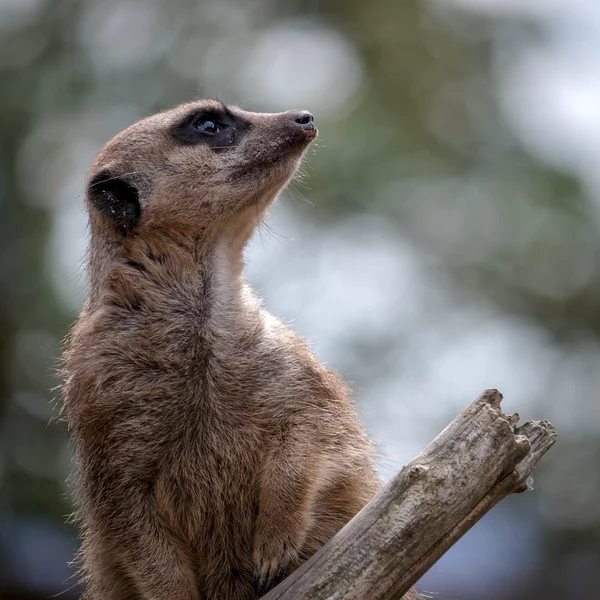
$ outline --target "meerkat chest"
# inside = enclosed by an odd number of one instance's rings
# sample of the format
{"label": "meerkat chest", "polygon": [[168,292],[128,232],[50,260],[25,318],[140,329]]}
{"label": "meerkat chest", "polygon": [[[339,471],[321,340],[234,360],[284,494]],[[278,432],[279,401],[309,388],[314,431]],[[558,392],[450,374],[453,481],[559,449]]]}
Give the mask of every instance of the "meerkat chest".
{"label": "meerkat chest", "polygon": [[[222,420],[205,419],[203,423],[187,432],[170,451],[161,465],[153,487],[158,507],[166,520],[190,542],[200,539],[209,539],[211,535],[252,512],[257,500],[256,477],[260,470],[263,443],[263,437],[260,432],[251,426],[237,426]],[[246,522],[240,522],[235,525],[240,528],[246,527]]]}

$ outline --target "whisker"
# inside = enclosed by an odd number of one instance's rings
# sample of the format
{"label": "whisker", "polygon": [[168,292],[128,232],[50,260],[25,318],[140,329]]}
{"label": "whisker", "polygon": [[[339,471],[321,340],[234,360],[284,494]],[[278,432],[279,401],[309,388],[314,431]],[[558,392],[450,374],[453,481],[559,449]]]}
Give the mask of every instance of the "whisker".
{"label": "whisker", "polygon": [[262,226],[259,212],[258,207],[256,207],[256,211],[255,218],[256,219],[255,228],[258,232],[259,238],[264,251],[266,248],[264,240],[262,236]]}
{"label": "whisker", "polygon": [[306,198],[300,191],[291,187],[291,183],[297,183],[293,181],[294,182],[290,182],[290,186],[288,186],[288,191],[292,197],[310,205],[310,206],[314,207],[314,203]]}
{"label": "whisker", "polygon": [[264,228],[269,235],[271,239],[274,239],[282,245],[284,245],[284,240],[288,240],[289,238],[277,232],[271,227],[267,221],[263,221],[260,228]]}
{"label": "whisker", "polygon": [[125,177],[131,175],[132,175],[144,172],[140,170],[136,170],[134,171],[123,173],[119,173],[119,174],[109,178],[103,179],[92,184],[90,187],[93,187],[97,185]]}

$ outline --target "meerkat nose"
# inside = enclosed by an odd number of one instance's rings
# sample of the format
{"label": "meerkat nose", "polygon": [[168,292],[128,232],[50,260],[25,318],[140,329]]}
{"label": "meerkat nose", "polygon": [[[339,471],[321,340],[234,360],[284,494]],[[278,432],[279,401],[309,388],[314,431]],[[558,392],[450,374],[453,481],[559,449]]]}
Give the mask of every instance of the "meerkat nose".
{"label": "meerkat nose", "polygon": [[315,129],[314,121],[314,117],[310,112],[306,111],[299,111],[292,116],[292,121],[301,127],[305,130],[309,131]]}

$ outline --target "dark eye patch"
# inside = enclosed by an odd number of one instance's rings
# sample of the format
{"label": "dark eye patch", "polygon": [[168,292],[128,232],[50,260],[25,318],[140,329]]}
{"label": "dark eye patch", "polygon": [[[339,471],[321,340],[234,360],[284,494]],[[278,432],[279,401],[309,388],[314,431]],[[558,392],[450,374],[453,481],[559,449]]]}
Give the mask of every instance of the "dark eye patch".
{"label": "dark eye patch", "polygon": [[226,150],[236,145],[240,138],[249,126],[224,106],[220,109],[197,110],[189,114],[173,128],[172,135],[178,143],[187,145],[204,144],[211,147],[215,150]]}

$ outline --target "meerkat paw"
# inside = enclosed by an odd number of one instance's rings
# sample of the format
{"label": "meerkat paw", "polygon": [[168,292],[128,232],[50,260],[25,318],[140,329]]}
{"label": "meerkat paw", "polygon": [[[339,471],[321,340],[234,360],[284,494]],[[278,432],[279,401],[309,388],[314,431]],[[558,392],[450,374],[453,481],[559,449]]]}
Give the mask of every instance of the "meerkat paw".
{"label": "meerkat paw", "polygon": [[281,582],[286,576],[290,567],[298,564],[298,553],[297,546],[289,536],[282,538],[280,536],[266,539],[261,543],[255,543],[254,558],[255,565],[254,576],[254,587],[258,597],[261,597]]}

